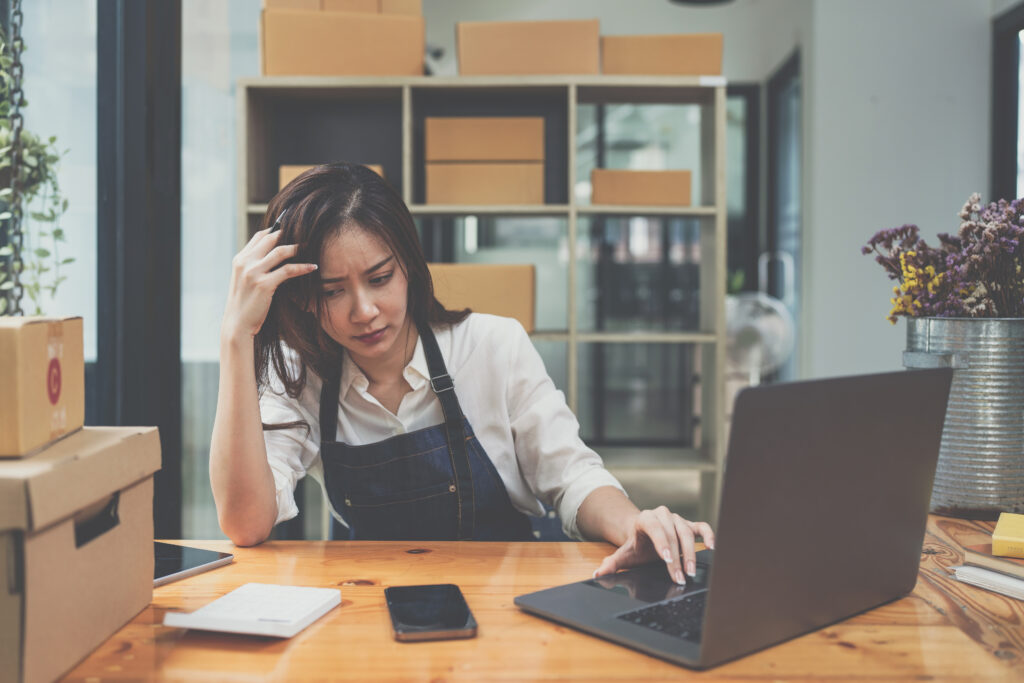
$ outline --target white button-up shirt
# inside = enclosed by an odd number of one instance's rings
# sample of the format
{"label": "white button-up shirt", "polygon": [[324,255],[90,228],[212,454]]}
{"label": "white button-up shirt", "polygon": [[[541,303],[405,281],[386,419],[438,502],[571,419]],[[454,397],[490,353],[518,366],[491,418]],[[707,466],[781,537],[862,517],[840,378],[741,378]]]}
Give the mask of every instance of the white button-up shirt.
{"label": "white button-up shirt", "polygon": [[[600,457],[579,438],[579,424],[550,377],[523,327],[514,319],[475,313],[457,325],[433,329],[463,412],[504,483],[514,507],[536,517],[544,512],[540,501],[557,510],[567,536],[581,538],[576,519],[579,506],[592,491],[601,486],[623,487],[604,467]],[[307,472],[324,487],[320,450],[319,406],[322,381],[311,371],[298,399],[288,397],[272,367],[270,382],[259,401],[264,424],[304,421],[310,426],[264,432],[267,454],[275,481],[279,523],[299,514],[294,498],[294,486]],[[368,393],[369,381],[347,355],[343,363],[339,396],[337,440],[354,446],[375,443],[397,434],[442,424],[445,417],[431,386],[421,339],[403,375],[413,390],[403,397],[396,416]],[[344,525],[345,521],[331,505],[332,515]],[[299,362],[296,353],[290,362]]]}

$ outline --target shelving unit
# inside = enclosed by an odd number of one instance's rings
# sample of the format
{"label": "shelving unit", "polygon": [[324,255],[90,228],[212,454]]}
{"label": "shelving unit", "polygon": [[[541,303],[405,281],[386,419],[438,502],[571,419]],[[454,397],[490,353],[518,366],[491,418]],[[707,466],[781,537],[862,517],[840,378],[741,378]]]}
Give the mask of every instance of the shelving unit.
{"label": "shelving unit", "polygon": [[[538,320],[535,342],[565,347],[565,377],[560,384],[575,412],[581,405],[580,357],[584,350],[610,345],[689,345],[695,349],[694,415],[679,415],[680,420],[695,420],[694,447],[598,447],[612,469],[635,468],[663,471],[667,477],[682,471],[698,471],[701,477],[701,517],[714,520],[725,452],[724,359],[725,344],[726,222],[725,175],[725,81],[719,77],[524,76],[520,77],[267,77],[241,80],[238,85],[238,241],[243,245],[257,227],[275,190],[279,164],[314,164],[337,159],[383,165],[385,176],[402,195],[415,219],[435,232],[453,228],[453,222],[473,216],[482,219],[512,217],[557,219],[565,223],[565,322],[554,329]],[[585,329],[580,319],[580,271],[588,265],[580,261],[580,223],[587,221],[615,220],[633,217],[683,218],[699,223],[699,318],[695,329]],[[596,206],[581,202],[576,198],[578,113],[582,105],[677,104],[699,106],[700,167],[692,170],[700,180],[693,207]],[[425,116],[542,116],[545,120],[545,204],[524,206],[442,206],[425,204],[423,134]]]}

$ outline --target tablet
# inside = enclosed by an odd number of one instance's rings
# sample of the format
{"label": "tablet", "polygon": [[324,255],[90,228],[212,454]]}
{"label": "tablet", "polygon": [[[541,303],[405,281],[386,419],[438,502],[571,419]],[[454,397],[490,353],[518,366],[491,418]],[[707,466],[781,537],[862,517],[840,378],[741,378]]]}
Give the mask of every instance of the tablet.
{"label": "tablet", "polygon": [[234,555],[228,553],[171,544],[154,541],[155,560],[154,571],[154,587],[158,586],[221,566],[231,563]]}

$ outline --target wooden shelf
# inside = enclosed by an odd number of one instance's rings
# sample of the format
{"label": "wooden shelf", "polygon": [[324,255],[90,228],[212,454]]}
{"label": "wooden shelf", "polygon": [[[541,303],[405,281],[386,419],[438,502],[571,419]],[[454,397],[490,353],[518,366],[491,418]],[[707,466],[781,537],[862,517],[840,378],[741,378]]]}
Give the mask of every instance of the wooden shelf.
{"label": "wooden shelf", "polygon": [[728,83],[722,76],[628,76],[599,74],[593,75],[421,76],[268,76],[243,78],[238,80],[238,86],[250,89],[274,90],[278,89],[284,92],[300,92],[304,89],[343,89],[357,92],[361,89],[372,91],[401,88],[405,86],[423,88],[497,88],[501,89],[539,87],[567,87],[571,85],[589,88],[609,88],[638,91],[654,88],[667,90],[692,89],[711,91]]}
{"label": "wooden shelf", "polygon": [[582,216],[589,215],[643,216],[685,216],[712,217],[717,215],[717,208],[705,206],[693,207],[643,206],[635,205],[587,205],[577,207],[578,214]]}
{"label": "wooden shelf", "polygon": [[477,215],[506,215],[510,216],[519,215],[556,216],[568,217],[570,207],[566,205],[443,205],[416,204],[408,206],[412,215],[443,215],[450,216]]}
{"label": "wooden shelf", "polygon": [[[678,351],[657,355],[686,357],[686,377],[700,376],[699,386],[671,377],[693,392],[678,420],[700,420],[693,430],[678,431],[683,441],[691,438],[698,448],[663,448],[653,442],[641,448],[603,447],[599,450],[610,469],[700,473],[702,517],[714,521],[725,456],[725,304],[727,217],[725,164],[726,146],[726,82],[721,76],[535,76],[375,77],[265,77],[241,79],[238,83],[238,240],[243,245],[268,208],[266,203],[277,190],[278,165],[319,163],[340,159],[383,165],[386,176],[421,225],[433,249],[453,249],[448,217],[479,216],[554,217],[565,223],[556,240],[544,234],[544,256],[535,256],[549,269],[537,284],[537,308],[544,307],[547,327],[530,335],[536,343],[562,344],[558,358],[565,358],[564,389],[570,408],[579,410],[588,384],[588,345],[598,344],[644,362],[646,350],[636,345],[679,345]],[[617,103],[686,105],[680,126],[698,126],[698,159],[693,171],[701,179],[694,207],[584,205],[576,202],[574,190],[579,169],[581,107]],[[672,284],[694,303],[692,331],[638,330],[595,331],[583,329],[584,297],[598,275],[584,248],[596,217],[645,217],[699,218],[699,243],[700,263],[697,272],[672,269]],[[424,119],[436,116],[525,116],[545,118],[544,205],[426,205]],[[530,258],[537,245],[508,232],[500,236],[509,259]],[[454,260],[501,261],[501,251],[473,255],[454,250]],[[612,315],[622,318],[636,314],[621,310]],[[699,115],[691,118],[692,105],[700,108]]]}
{"label": "wooden shelf", "polygon": [[567,331],[535,331],[529,336],[537,341],[597,343],[672,344],[713,344],[719,341],[718,336],[712,333],[690,332],[633,331],[629,332],[578,332],[571,334]]}

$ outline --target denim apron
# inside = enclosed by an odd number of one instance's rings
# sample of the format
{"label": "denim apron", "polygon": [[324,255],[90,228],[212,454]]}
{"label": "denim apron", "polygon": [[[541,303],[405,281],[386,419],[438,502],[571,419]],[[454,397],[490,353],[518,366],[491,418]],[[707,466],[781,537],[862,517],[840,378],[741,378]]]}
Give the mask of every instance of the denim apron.
{"label": "denim apron", "polygon": [[429,371],[431,386],[440,402],[446,422],[370,444],[355,446],[336,441],[341,369],[325,379],[320,398],[321,455],[325,488],[334,509],[348,522],[350,540],[452,540],[519,541],[534,540],[529,518],[513,507],[501,478],[464,416],[432,330],[426,324],[419,330]]}

